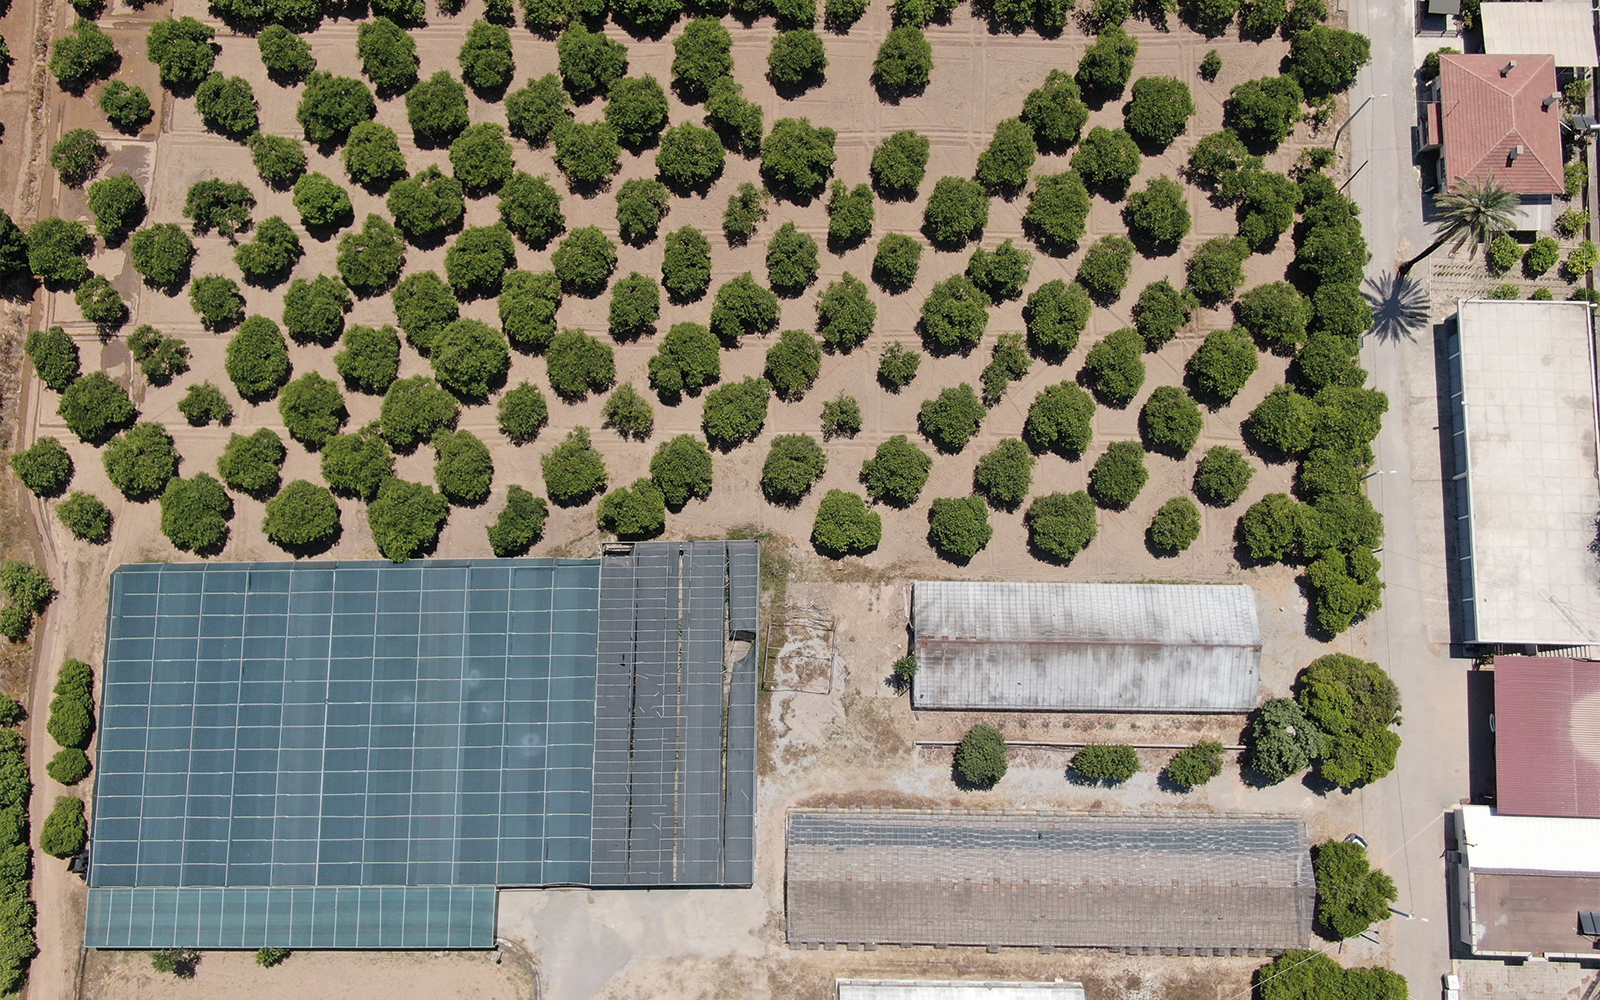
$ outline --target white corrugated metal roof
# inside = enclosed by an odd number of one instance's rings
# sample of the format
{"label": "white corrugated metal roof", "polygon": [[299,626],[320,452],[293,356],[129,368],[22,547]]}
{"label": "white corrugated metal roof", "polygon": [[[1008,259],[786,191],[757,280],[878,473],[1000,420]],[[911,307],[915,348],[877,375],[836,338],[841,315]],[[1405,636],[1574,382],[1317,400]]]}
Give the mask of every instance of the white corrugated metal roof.
{"label": "white corrugated metal roof", "polygon": [[1254,708],[1258,699],[1261,637],[1253,588],[1235,585],[1013,583],[936,581],[915,583],[913,624],[918,670],[912,692],[917,708],[1110,711],[1241,712]]}
{"label": "white corrugated metal roof", "polygon": [[1558,67],[1600,67],[1600,58],[1597,54],[1593,12],[1587,0],[1545,0],[1539,3],[1515,2],[1483,2],[1479,11],[1485,53],[1491,54],[1518,54],[1551,55]]}
{"label": "white corrugated metal roof", "polygon": [[1516,873],[1600,876],[1600,819],[1511,816],[1497,815],[1488,806],[1466,805],[1461,807],[1462,827],[1462,847],[1469,868],[1474,871]]}
{"label": "white corrugated metal roof", "polygon": [[1085,990],[1080,982],[1015,982],[924,980],[869,980],[837,979],[837,1000],[1046,1000],[1085,1000]]}

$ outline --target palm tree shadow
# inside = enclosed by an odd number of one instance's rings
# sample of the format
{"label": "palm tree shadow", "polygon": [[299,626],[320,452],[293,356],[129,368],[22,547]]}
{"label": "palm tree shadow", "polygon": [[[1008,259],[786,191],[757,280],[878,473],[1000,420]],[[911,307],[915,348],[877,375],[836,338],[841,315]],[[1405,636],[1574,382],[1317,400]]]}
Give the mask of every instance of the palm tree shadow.
{"label": "palm tree shadow", "polygon": [[1417,331],[1426,327],[1430,318],[1430,303],[1425,285],[1409,276],[1387,272],[1376,278],[1368,278],[1363,293],[1373,309],[1372,333],[1381,341],[1415,340]]}

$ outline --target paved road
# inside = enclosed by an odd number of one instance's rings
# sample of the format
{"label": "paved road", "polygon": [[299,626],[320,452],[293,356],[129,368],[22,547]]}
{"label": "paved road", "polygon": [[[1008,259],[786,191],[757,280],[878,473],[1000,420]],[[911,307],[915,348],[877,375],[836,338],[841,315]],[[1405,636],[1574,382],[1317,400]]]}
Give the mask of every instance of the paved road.
{"label": "paved road", "polygon": [[[1449,649],[1428,644],[1419,569],[1416,512],[1441,503],[1437,453],[1429,427],[1408,427],[1407,398],[1432,395],[1432,324],[1421,320],[1400,336],[1368,337],[1363,362],[1392,403],[1376,446],[1379,472],[1368,484],[1374,501],[1385,517],[1384,607],[1371,621],[1371,650],[1400,685],[1404,707],[1403,746],[1395,775],[1360,792],[1364,829],[1376,859],[1396,880],[1399,896],[1396,907],[1416,917],[1391,919],[1380,930],[1392,966],[1408,978],[1412,997],[1436,997],[1450,958],[1442,824],[1444,814],[1468,792],[1465,661],[1449,659]],[[1418,175],[1412,164],[1410,130],[1415,120],[1412,3],[1398,0],[1350,0],[1350,26],[1371,38],[1373,58],[1350,93],[1353,107],[1370,94],[1389,94],[1373,100],[1350,126],[1351,169],[1367,163],[1347,190],[1360,205],[1372,258],[1367,270],[1370,290],[1390,291],[1397,259],[1426,245]],[[1411,273],[1414,280],[1427,281],[1426,263]]]}

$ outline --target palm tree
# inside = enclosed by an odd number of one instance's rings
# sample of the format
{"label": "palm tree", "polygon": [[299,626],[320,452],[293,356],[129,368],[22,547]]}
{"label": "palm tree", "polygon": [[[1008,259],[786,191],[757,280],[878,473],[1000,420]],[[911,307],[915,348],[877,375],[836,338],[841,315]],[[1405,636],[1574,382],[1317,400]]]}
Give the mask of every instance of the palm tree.
{"label": "palm tree", "polygon": [[1436,198],[1435,204],[1440,213],[1437,239],[1419,254],[1399,266],[1397,274],[1403,276],[1417,263],[1428,256],[1447,241],[1454,240],[1453,251],[1470,242],[1473,251],[1480,245],[1485,245],[1499,235],[1510,230],[1516,212],[1520,205],[1520,196],[1500,186],[1491,176],[1483,182],[1463,181],[1457,190],[1447,192]]}

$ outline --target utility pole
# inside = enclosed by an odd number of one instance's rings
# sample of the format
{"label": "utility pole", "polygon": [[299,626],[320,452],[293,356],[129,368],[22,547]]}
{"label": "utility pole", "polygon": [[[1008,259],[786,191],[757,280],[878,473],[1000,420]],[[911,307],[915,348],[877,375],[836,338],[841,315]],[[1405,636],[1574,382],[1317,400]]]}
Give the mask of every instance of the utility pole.
{"label": "utility pole", "polygon": [[1362,103],[1337,130],[1332,145],[1336,151],[1339,140],[1343,132],[1360,112],[1373,100],[1380,97],[1385,98],[1389,96],[1387,93],[1379,94],[1369,95]]}

